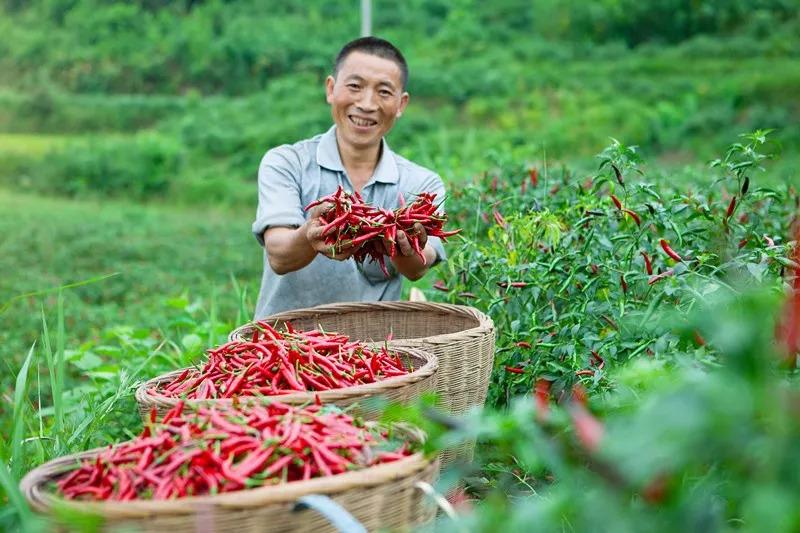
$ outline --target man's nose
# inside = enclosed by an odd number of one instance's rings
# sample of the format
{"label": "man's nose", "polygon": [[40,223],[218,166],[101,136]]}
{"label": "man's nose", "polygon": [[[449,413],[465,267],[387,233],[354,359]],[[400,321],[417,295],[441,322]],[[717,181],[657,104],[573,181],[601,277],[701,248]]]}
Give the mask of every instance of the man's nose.
{"label": "man's nose", "polygon": [[376,92],[370,89],[362,91],[359,100],[357,101],[357,105],[359,109],[365,112],[371,112],[377,110]]}

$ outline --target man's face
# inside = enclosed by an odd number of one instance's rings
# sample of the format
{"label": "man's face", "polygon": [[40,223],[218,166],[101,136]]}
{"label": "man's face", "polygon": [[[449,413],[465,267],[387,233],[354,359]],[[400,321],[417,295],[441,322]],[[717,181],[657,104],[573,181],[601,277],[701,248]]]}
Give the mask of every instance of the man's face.
{"label": "man's face", "polygon": [[357,149],[365,149],[375,146],[390,129],[408,104],[408,94],[402,90],[402,80],[400,67],[393,61],[354,50],[345,58],[335,79],[330,75],[326,80],[326,94],[337,129],[339,139]]}

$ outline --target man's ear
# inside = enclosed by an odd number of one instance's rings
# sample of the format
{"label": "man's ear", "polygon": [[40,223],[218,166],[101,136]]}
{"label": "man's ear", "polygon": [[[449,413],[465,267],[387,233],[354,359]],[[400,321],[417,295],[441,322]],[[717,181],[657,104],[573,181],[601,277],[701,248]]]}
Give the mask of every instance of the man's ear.
{"label": "man's ear", "polygon": [[404,111],[408,104],[409,99],[409,95],[407,92],[403,92],[403,93],[400,98],[400,105],[396,114],[396,117],[400,117]]}
{"label": "man's ear", "polygon": [[333,100],[333,91],[335,83],[334,77],[329,75],[325,80],[326,94],[326,99],[327,103],[331,104]]}

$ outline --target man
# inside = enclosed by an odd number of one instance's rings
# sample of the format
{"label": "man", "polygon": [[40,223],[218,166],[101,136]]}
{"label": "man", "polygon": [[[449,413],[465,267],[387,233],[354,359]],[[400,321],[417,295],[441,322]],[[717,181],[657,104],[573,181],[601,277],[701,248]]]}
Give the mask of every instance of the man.
{"label": "man", "polygon": [[256,320],[276,312],[334,302],[396,300],[400,298],[403,276],[412,280],[420,279],[432,265],[446,257],[439,238],[427,236],[419,223],[411,231],[417,234],[426,260],[416,256],[405,233],[397,232],[398,255],[386,261],[390,276],[388,280],[376,262],[357,263],[350,258],[354,250],[333,251],[325,242],[319,217],[329,207],[323,204],[305,213],[304,206],[335,191],[341,185],[348,191],[359,191],[367,204],[392,209],[399,206],[401,194],[407,203],[419,192],[436,193],[439,200],[444,198],[444,186],[438,175],[401,157],[390,150],[384,138],[408,105],[409,95],[405,90],[408,76],[407,64],[400,51],[387,41],[370,36],[347,43],[337,55],[333,74],[326,79],[326,95],[335,125],[325,133],[292,145],[279,146],[267,152],[261,162],[258,175],[259,200],[256,219],[252,227],[255,236],[264,247],[264,270],[255,316]]}

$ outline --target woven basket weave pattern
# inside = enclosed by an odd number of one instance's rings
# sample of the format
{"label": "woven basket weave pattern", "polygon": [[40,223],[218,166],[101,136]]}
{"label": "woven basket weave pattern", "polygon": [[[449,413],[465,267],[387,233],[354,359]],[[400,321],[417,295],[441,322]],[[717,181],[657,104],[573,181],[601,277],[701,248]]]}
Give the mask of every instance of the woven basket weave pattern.
{"label": "woven basket weave pattern", "polygon": [[115,531],[128,527],[135,531],[182,533],[205,531],[266,532],[301,532],[318,533],[335,531],[331,525],[313,510],[291,511],[294,502],[301,496],[312,494],[328,495],[342,506],[370,531],[382,529],[405,530],[432,520],[436,510],[415,485],[419,482],[431,484],[435,481],[439,467],[436,461],[429,461],[419,454],[394,462],[344,474],[306,481],[240,491],[213,496],[192,497],[166,501],[109,502],[96,503],[72,502],[56,497],[50,490],[50,483],[75,466],[78,460],[95,456],[106,448],[101,448],[56,459],[30,472],[21,482],[21,489],[29,504],[38,512],[50,514],[55,504],[77,510],[90,511],[102,517],[105,531]]}
{"label": "woven basket weave pattern", "polygon": [[[495,333],[492,319],[473,307],[425,302],[361,302],[333,304],[290,311],[269,316],[263,319],[270,323],[290,321],[293,327],[306,330],[320,328],[326,331],[342,333],[359,340],[382,342],[391,333],[394,345],[418,347],[437,356],[439,367],[436,379],[436,391],[443,407],[450,413],[461,414],[476,406],[484,406],[494,359]],[[475,443],[469,442],[458,448],[445,451],[442,455],[442,466],[455,460],[472,461]],[[233,331],[229,336],[231,340],[252,338],[253,325],[245,325]]]}
{"label": "woven basket weave pattern", "polygon": [[[331,403],[343,408],[355,403],[353,413],[373,421],[381,412],[370,400],[380,396],[390,401],[403,402],[411,402],[425,393],[434,390],[438,364],[436,358],[429,353],[418,349],[404,346],[392,346],[391,350],[398,353],[403,360],[409,362],[415,370],[409,374],[386,379],[373,383],[340,389],[316,392],[300,392],[293,394],[274,396],[275,400],[286,404],[299,405],[313,403],[317,395],[322,403]],[[158,418],[162,416],[180,401],[176,398],[164,398],[152,395],[148,390],[162,383],[169,382],[184,371],[177,370],[147,381],[138,388],[135,395],[142,420],[149,420],[152,407],[156,406]],[[190,400],[185,402],[188,407],[200,405],[208,406],[230,404],[234,400],[228,399]]]}

